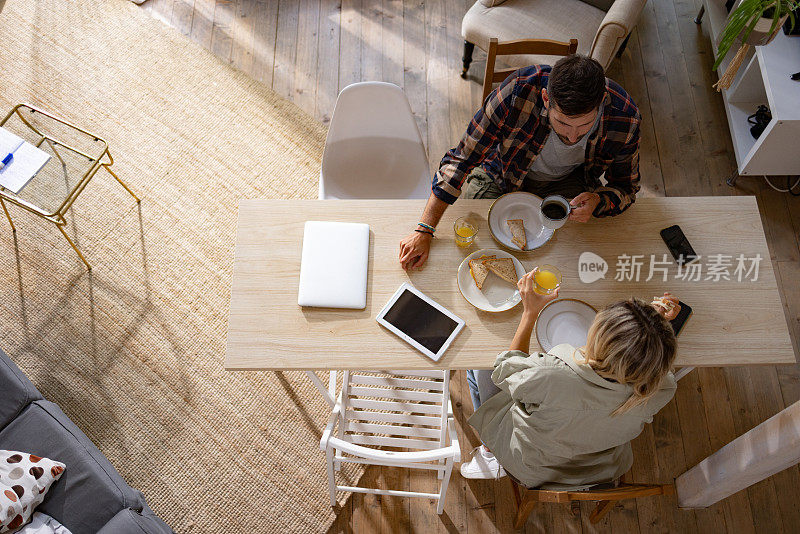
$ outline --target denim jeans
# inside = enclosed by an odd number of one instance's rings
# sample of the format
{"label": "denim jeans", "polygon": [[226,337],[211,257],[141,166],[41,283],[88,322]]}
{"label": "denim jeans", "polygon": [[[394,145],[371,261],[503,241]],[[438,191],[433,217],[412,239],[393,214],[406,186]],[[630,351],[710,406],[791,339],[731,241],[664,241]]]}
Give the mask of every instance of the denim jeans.
{"label": "denim jeans", "polygon": [[491,378],[492,370],[467,370],[467,380],[474,408],[477,411],[481,404],[501,390],[492,382]]}

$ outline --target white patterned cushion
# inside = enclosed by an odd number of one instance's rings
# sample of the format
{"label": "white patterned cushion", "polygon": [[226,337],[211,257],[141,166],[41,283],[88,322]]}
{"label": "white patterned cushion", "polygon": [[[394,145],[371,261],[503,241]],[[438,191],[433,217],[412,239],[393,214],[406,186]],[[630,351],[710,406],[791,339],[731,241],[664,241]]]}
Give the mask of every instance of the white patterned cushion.
{"label": "white patterned cushion", "polygon": [[30,519],[36,507],[44,500],[46,493],[54,482],[59,479],[65,468],[64,464],[28,453],[4,450],[0,450],[0,534],[16,530]]}
{"label": "white patterned cushion", "polygon": [[53,518],[40,512],[35,512],[32,517],[30,522],[22,527],[21,529],[17,530],[15,534],[72,534],[69,530]]}

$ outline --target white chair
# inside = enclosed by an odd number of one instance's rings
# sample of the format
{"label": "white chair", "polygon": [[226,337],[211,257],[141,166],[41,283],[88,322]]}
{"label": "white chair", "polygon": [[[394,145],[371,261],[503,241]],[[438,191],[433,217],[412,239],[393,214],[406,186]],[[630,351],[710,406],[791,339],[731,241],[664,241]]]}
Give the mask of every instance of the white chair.
{"label": "white chair", "polygon": [[[391,83],[370,81],[351,84],[343,89],[338,96],[326,139],[320,175],[318,199],[427,199],[431,192],[431,177],[426,150],[407,99],[402,89]],[[307,371],[307,375],[330,405],[335,404],[337,372],[331,370],[327,389],[315,372]]]}
{"label": "white chair", "polygon": [[[367,493],[392,496],[429,498],[437,501],[437,513],[442,514],[449,481],[454,463],[460,461],[460,449],[453,418],[449,394],[449,372],[433,371],[386,371],[382,373],[344,372],[342,389],[320,442],[320,449],[326,452],[327,468],[331,506],[336,506],[336,491]],[[436,470],[441,481],[439,493],[429,493],[337,485],[336,476],[342,462],[432,470]],[[379,447],[404,448],[408,451],[383,450]]]}
{"label": "white chair", "polygon": [[408,101],[402,89],[392,83],[378,82],[360,82],[345,87],[338,96],[328,132],[323,156],[319,187],[319,199],[396,199],[429,198],[431,191],[431,176],[425,148]]}

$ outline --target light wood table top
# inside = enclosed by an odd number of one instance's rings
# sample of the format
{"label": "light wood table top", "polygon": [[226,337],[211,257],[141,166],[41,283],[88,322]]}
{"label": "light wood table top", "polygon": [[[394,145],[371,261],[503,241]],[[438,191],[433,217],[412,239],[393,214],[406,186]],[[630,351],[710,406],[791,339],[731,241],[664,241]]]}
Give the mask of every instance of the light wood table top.
{"label": "light wood table top", "polygon": [[[421,270],[406,273],[398,263],[399,242],[415,225],[425,203],[421,200],[240,200],[225,368],[231,370],[286,370],[472,368],[492,368],[496,354],[508,347],[521,315],[522,305],[501,313],[479,312],[460,295],[455,274],[464,257],[481,248],[500,248],[490,235],[485,218],[492,201],[461,199],[448,209],[441,222],[428,261]],[[597,308],[633,295],[648,300],[668,289],[695,310],[680,335],[677,366],[719,366],[796,363],[755,197],[733,197],[641,198],[621,216],[593,220],[585,224],[568,222],[542,249],[516,255],[528,271],[541,262],[557,266],[564,274],[559,297],[582,299]],[[365,310],[344,310],[298,307],[297,296],[304,224],[306,220],[365,222],[371,226],[367,303]],[[412,284],[466,321],[466,326],[437,364],[379,325],[374,318],[403,281]],[[677,264],[671,261],[667,283],[658,275],[646,283],[651,253],[659,260],[668,251],[658,231],[678,223],[704,263],[702,281],[676,280]],[[716,254],[733,255],[732,275],[738,255],[762,257],[757,280],[705,281],[707,256]],[[594,252],[609,262],[607,277],[587,285],[578,279],[578,257],[584,251]],[[477,214],[481,222],[475,244],[466,250],[456,246],[452,229],[455,218],[470,213]],[[645,255],[640,283],[615,281],[617,258],[621,255]],[[530,350],[539,350],[534,334]]]}

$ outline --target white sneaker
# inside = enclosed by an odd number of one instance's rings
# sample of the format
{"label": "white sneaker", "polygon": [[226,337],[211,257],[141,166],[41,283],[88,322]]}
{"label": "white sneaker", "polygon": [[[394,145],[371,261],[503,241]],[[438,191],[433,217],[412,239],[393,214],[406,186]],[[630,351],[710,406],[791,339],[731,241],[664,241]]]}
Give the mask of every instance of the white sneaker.
{"label": "white sneaker", "polygon": [[486,447],[482,445],[473,450],[473,456],[470,462],[461,464],[460,469],[461,475],[467,479],[498,479],[506,476],[506,472],[492,453],[485,448]]}

